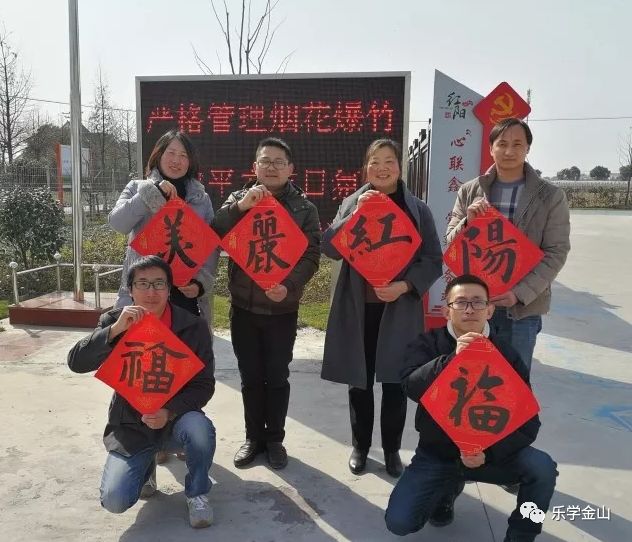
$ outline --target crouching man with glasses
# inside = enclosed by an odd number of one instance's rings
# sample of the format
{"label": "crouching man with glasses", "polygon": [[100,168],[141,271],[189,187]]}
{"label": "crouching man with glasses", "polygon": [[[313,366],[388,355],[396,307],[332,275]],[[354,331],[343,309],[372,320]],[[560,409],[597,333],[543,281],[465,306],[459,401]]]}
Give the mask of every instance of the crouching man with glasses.
{"label": "crouching man with glasses", "polygon": [[[402,536],[419,530],[428,522],[437,527],[448,525],[454,519],[454,500],[463,491],[465,480],[502,485],[519,485],[517,505],[509,518],[505,542],[532,542],[542,529],[543,524],[521,514],[521,504],[534,503],[543,515],[548,509],[556,482],[557,466],[548,454],[531,446],[538,433],[540,423],[537,414],[515,431],[477,455],[463,456],[453,442],[422,405],[418,403],[415,422],[416,430],[420,433],[418,445],[411,463],[405,470],[391,494],[385,517],[387,528],[392,532]],[[495,307],[490,303],[488,287],[481,279],[470,275],[463,275],[452,280],[446,287],[444,314],[448,326],[421,334],[408,348],[405,367],[402,371],[402,382],[408,396],[417,403],[421,397],[452,359],[477,338],[484,336],[490,340],[525,382],[529,385],[529,373],[527,367],[513,348],[498,338],[488,324]]]}
{"label": "crouching man with glasses", "polygon": [[151,414],[141,415],[122,397],[115,392],[110,404],[109,417],[103,438],[108,454],[102,477],[100,495],[102,506],[110,512],[121,513],[133,506],[140,498],[149,498],[156,490],[156,452],[163,449],[185,450],[188,473],[185,479],[185,492],[190,524],[194,528],[208,527],[214,517],[207,496],[211,486],[209,474],[216,446],[216,435],[214,426],[201,410],[212,397],[215,387],[212,338],[205,320],[169,302],[169,293],[172,283],[172,274],[168,265],[158,256],[142,257],[130,266],[126,282],[134,304],[104,313],[93,333],[76,344],[68,354],[68,365],[73,372],[84,373],[97,370],[107,358],[129,327],[148,313],[152,313],[168,326],[175,335],[190,348],[205,366],[159,410]]}

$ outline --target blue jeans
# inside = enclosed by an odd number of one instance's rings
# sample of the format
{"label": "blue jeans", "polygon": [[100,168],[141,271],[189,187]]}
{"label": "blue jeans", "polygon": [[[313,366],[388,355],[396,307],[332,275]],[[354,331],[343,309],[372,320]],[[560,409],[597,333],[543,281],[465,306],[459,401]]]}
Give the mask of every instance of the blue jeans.
{"label": "blue jeans", "polygon": [[216,445],[216,433],[212,423],[202,412],[190,411],[181,416],[175,423],[170,436],[163,447],[151,446],[129,457],[124,456],[116,452],[109,452],[103,472],[100,492],[102,506],[109,511],[115,513],[122,513],[131,507],[138,501],[142,487],[155,469],[155,453],[161,449],[185,450],[188,473],[185,478],[185,493],[188,498],[208,493],[212,485],[208,473],[212,463]]}
{"label": "blue jeans", "polygon": [[505,307],[496,307],[495,311],[489,324],[496,327],[497,336],[512,346],[518,353],[530,372],[533,354],[537,336],[542,328],[542,319],[540,315],[529,316],[518,320],[511,318]]}
{"label": "blue jeans", "polygon": [[401,536],[420,530],[432,514],[438,504],[451,494],[458,492],[462,483],[467,480],[501,485],[510,485],[519,484],[519,489],[516,508],[509,517],[507,535],[529,540],[541,533],[542,525],[523,518],[519,510],[521,503],[534,502],[541,511],[547,512],[555,486],[557,473],[557,465],[548,454],[528,445],[501,463],[486,465],[473,469],[465,467],[460,460],[448,460],[439,458],[418,447],[410,465],[406,468],[391,494],[385,516],[386,525],[389,531]]}

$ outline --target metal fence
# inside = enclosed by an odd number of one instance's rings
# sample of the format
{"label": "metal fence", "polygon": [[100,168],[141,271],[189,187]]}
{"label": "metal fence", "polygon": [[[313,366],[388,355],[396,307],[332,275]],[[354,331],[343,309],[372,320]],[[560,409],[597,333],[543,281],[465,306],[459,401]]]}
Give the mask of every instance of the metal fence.
{"label": "metal fence", "polygon": [[[12,190],[18,187],[31,188],[46,188],[56,200],[61,202],[64,207],[71,207],[71,177],[58,178],[57,169],[43,166],[6,166],[0,169],[0,190]],[[84,209],[91,214],[110,211],[124,187],[131,178],[138,178],[135,174],[131,174],[126,170],[113,170],[99,171],[82,177],[81,187]]]}
{"label": "metal fence", "polygon": [[409,146],[408,151],[407,185],[413,194],[426,202],[427,198],[430,141],[429,134],[430,130],[421,129],[419,133],[418,137],[414,139],[412,145]]}

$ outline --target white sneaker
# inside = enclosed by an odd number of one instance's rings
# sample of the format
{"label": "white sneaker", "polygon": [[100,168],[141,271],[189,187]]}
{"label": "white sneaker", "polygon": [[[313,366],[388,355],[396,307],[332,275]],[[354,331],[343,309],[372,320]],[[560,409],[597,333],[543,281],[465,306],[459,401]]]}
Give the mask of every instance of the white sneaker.
{"label": "white sneaker", "polygon": [[156,474],[156,470],[154,466],[154,469],[152,473],[141,489],[140,496],[141,499],[147,499],[154,495],[157,490]]}
{"label": "white sneaker", "polygon": [[191,527],[196,528],[202,528],[210,526],[213,520],[213,510],[209,503],[207,495],[199,495],[192,498],[186,498],[189,514],[189,519]]}

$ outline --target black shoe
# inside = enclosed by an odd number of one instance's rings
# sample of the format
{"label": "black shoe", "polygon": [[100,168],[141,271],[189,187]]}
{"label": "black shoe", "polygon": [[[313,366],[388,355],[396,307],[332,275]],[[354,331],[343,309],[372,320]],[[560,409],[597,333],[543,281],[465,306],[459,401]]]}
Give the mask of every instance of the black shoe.
{"label": "black shoe", "polygon": [[281,442],[267,442],[267,457],[269,465],[274,469],[279,470],[284,468],[287,466],[288,460],[287,452],[285,448]]}
{"label": "black shoe", "polygon": [[448,525],[454,521],[454,503],[456,499],[464,489],[465,484],[463,481],[455,492],[443,498],[435,508],[428,521],[432,525],[436,527],[443,527]]}
{"label": "black shoe", "polygon": [[397,452],[384,452],[384,457],[386,470],[389,475],[395,478],[398,478],[402,475],[403,467],[399,453]]}
{"label": "black shoe", "polygon": [[431,525],[435,527],[443,527],[448,525],[452,523],[454,519],[454,501],[449,501],[443,502],[438,505],[437,506],[428,520]]}
{"label": "black shoe", "polygon": [[239,468],[244,467],[254,461],[255,457],[264,450],[264,445],[258,441],[252,440],[246,440],[234,456],[234,465]]}
{"label": "black shoe", "polygon": [[534,542],[537,535],[530,533],[515,533],[517,532],[510,533],[508,532],[505,537],[503,542]]}
{"label": "black shoe", "polygon": [[157,490],[156,473],[156,468],[154,467],[153,471],[148,479],[144,484],[141,489],[139,499],[148,499],[155,494]]}
{"label": "black shoe", "polygon": [[359,474],[365,470],[366,466],[368,451],[360,450],[354,447],[349,459],[348,464],[350,471],[354,474]]}

